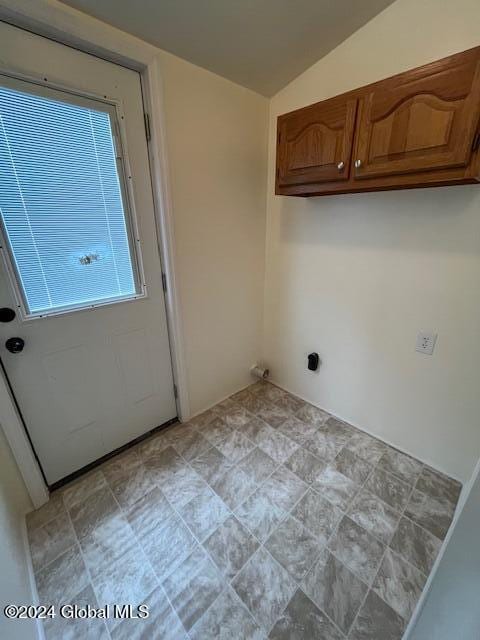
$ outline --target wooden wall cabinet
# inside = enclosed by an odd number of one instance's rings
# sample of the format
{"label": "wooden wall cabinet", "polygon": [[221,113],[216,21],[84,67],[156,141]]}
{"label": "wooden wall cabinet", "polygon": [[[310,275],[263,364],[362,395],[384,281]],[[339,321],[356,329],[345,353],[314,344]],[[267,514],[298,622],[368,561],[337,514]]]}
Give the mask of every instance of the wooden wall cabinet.
{"label": "wooden wall cabinet", "polygon": [[470,50],[278,117],[276,194],[303,196],[473,183],[480,182],[480,47]]}

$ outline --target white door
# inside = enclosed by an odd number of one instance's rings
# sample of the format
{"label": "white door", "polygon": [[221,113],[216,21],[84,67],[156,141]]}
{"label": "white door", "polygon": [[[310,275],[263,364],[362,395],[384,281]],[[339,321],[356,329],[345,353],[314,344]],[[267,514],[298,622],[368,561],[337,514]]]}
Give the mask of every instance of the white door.
{"label": "white door", "polygon": [[[0,22],[0,214],[2,230],[2,258],[0,272],[0,354],[6,373],[48,483],[52,484],[177,415],[176,411],[163,288],[152,197],[139,74],[127,69]],[[8,321],[8,309],[15,310],[15,319]]]}

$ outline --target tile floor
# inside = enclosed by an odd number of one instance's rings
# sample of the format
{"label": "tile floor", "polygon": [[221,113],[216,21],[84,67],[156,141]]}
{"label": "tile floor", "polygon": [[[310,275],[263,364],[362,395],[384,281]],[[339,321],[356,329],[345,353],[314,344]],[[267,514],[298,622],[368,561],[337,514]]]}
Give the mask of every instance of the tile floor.
{"label": "tile floor", "polygon": [[48,620],[44,625],[47,639],[152,639],[172,640],[241,639],[400,640],[452,519],[461,487],[458,483],[343,422],[272,385],[261,382],[245,389],[189,422],[166,429],[53,495],[49,503],[29,516],[27,523],[40,602],[101,606],[108,604],[148,604],[151,616],[145,620]]}

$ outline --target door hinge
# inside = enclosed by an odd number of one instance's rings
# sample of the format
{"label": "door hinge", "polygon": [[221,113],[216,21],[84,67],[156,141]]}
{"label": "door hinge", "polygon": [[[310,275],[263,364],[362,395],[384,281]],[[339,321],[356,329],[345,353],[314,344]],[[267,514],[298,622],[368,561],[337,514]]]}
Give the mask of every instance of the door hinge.
{"label": "door hinge", "polygon": [[472,152],[476,152],[480,147],[480,132],[477,132],[474,137],[473,139],[472,146]]}
{"label": "door hinge", "polygon": [[163,290],[166,294],[167,290],[167,283],[166,274],[162,272],[161,276],[162,280],[162,284]]}
{"label": "door hinge", "polygon": [[147,142],[150,142],[151,138],[151,132],[149,115],[148,113],[144,113],[144,118],[145,130],[146,138]]}
{"label": "door hinge", "polygon": [[178,390],[176,385],[174,382],[173,386],[173,390],[175,399],[179,398],[178,397]]}

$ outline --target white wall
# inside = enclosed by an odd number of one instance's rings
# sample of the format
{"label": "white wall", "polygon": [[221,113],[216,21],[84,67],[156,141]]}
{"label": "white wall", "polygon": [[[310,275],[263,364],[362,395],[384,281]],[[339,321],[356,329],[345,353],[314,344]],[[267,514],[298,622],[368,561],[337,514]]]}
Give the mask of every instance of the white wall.
{"label": "white wall", "polygon": [[9,620],[2,614],[5,604],[33,604],[32,599],[31,586],[28,572],[24,530],[24,516],[32,507],[19,472],[0,426],[0,577],[0,637],[10,640],[24,640],[35,637],[35,625],[33,621],[24,620],[20,621]]}
{"label": "white wall", "polygon": [[416,623],[407,640],[474,640],[480,638],[480,556],[478,549],[480,522],[480,463],[470,492],[447,545]]}
{"label": "white wall", "polygon": [[[271,100],[264,339],[264,354],[276,382],[462,480],[468,479],[480,452],[478,365],[480,361],[480,298],[478,288],[480,269],[480,188],[475,186],[303,199],[274,196],[275,134],[277,115],[479,44],[480,3],[476,0],[398,0],[280,92]],[[430,327],[440,334],[433,358],[414,352],[416,332]],[[324,362],[318,374],[306,372],[305,355],[316,349]]]}
{"label": "white wall", "polygon": [[167,143],[176,243],[177,274],[179,278],[191,412],[196,413],[248,384],[250,367],[257,359],[261,349],[263,301],[268,100],[263,97],[163,51],[159,61],[163,78]]}

